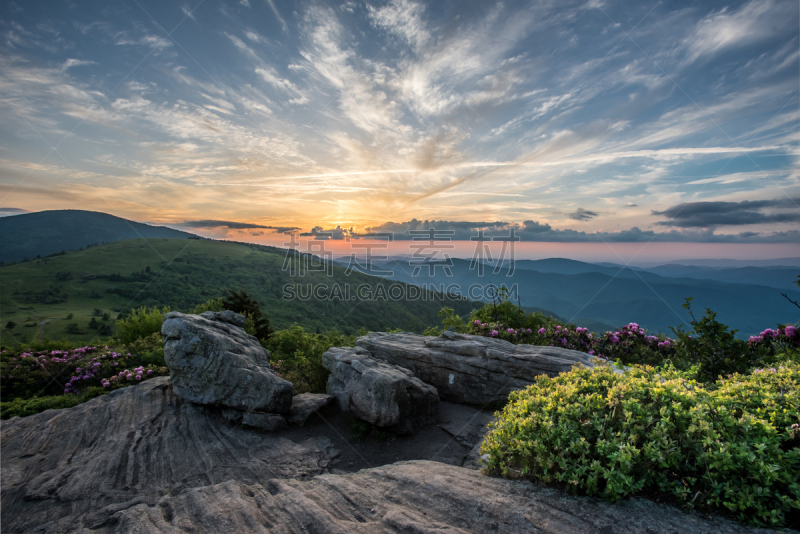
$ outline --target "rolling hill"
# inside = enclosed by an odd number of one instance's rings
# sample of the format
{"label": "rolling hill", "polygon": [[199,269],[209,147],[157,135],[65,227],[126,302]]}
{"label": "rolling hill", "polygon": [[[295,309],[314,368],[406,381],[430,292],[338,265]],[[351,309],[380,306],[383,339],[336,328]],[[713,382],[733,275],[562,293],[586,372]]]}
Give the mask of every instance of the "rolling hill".
{"label": "rolling hill", "polygon": [[76,210],[53,210],[9,216],[0,218],[0,235],[2,239],[0,250],[0,263],[17,262],[67,251],[80,249],[93,245],[139,238],[185,238],[196,237],[192,234],[160,226],[154,226],[136,222],[99,212]]}
{"label": "rolling hill", "polygon": [[[0,321],[2,342],[8,344],[38,336],[40,331],[52,339],[65,338],[87,342],[97,336],[98,331],[87,327],[93,319],[102,324],[111,324],[120,312],[140,306],[170,306],[173,310],[190,311],[195,305],[226,294],[226,289],[245,289],[258,300],[275,328],[285,328],[296,323],[311,331],[335,329],[351,335],[361,328],[378,331],[397,328],[417,332],[441,322],[437,312],[445,305],[454,308],[458,314],[468,314],[477,304],[464,299],[449,298],[431,293],[420,294],[417,288],[360,273],[344,274],[344,269],[331,265],[331,275],[317,271],[294,277],[283,269],[287,251],[276,248],[222,241],[159,238],[127,240],[31,261],[0,267]],[[295,255],[289,260],[296,267],[306,259]],[[295,299],[285,288],[287,284],[295,284]],[[316,295],[309,295],[308,285],[318,288]],[[8,321],[17,324],[11,331],[5,328]],[[413,292],[403,298],[402,291]],[[334,286],[343,290],[337,295]]]}

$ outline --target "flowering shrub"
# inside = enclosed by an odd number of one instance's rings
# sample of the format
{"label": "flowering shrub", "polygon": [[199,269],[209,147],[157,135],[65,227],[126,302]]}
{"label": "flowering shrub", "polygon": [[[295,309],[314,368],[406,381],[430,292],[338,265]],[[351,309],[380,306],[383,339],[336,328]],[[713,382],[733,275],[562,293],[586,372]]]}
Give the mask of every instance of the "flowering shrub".
{"label": "flowering shrub", "polygon": [[[691,314],[690,297],[684,306],[691,315],[691,330],[686,331],[681,327],[675,328],[676,340],[662,334],[653,335],[636,323],[630,323],[616,330],[598,334],[590,332],[588,328],[571,325],[563,325],[538,313],[526,313],[506,299],[499,304],[486,304],[483,308],[473,311],[467,324],[448,307],[440,311],[444,327],[458,332],[497,338],[516,343],[559,347],[581,351],[605,360],[613,360],[626,365],[639,364],[658,366],[671,364],[682,371],[697,367],[698,379],[712,383],[718,376],[745,372],[755,367],[769,365],[785,360],[796,360],[800,349],[800,336],[795,325],[780,325],[776,330],[768,329],[746,342],[735,337],[736,331],[717,321],[715,313],[709,309],[699,321]],[[429,327],[425,335],[439,335],[443,329]]]}
{"label": "flowering shrub", "polygon": [[439,313],[443,323],[443,328],[430,327],[424,331],[424,335],[438,336],[446,329],[458,332],[499,338],[515,343],[531,343],[533,334],[541,328],[554,326],[557,321],[538,312],[527,313],[509,300],[504,300],[499,303],[486,304],[481,308],[472,312],[469,321],[465,324],[459,315],[455,315],[452,308],[442,308]]}
{"label": "flowering shrub", "polygon": [[592,370],[581,366],[553,378],[539,376],[534,385],[510,395],[509,401],[488,434],[480,452],[489,455],[487,470],[504,476],[533,478],[563,484],[573,492],[606,497],[610,501],[645,492],[670,495],[686,506],[729,510],[741,520],[772,526],[796,524],[800,517],[800,418],[800,365],[791,362],[769,369],[759,369],[748,375],[735,374],[708,387],[696,381],[692,372],[635,365],[622,376],[605,366]]}
{"label": "flowering shrub", "polygon": [[107,391],[134,384],[145,379],[168,374],[167,367],[150,364],[136,366],[140,358],[129,353],[116,352],[108,347],[87,346],[71,349],[64,349],[45,351],[32,351],[6,352],[0,354],[0,379],[2,383],[0,398],[4,403],[16,399],[64,395],[82,395],[93,388],[102,388]]}

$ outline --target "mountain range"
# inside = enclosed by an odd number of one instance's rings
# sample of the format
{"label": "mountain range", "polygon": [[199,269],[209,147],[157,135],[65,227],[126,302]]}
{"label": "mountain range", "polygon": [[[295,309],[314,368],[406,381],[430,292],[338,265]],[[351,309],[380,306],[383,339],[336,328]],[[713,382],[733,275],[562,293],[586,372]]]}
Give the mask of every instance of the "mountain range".
{"label": "mountain range", "polygon": [[[68,325],[50,312],[55,311],[90,317],[93,308],[116,310],[137,305],[166,305],[185,310],[230,288],[247,287],[267,308],[277,327],[297,323],[312,328],[331,328],[341,324],[350,333],[361,327],[376,329],[401,327],[416,330],[438,323],[436,313],[443,303],[425,303],[362,301],[357,307],[345,302],[308,300],[302,302],[283,299],[282,288],[290,280],[281,267],[286,250],[248,244],[206,240],[185,242],[193,234],[130,221],[102,213],[74,210],[57,210],[0,218],[0,261],[22,263],[0,267],[0,281],[7,290],[3,292],[4,325],[10,309],[21,313],[13,319],[36,323],[50,319],[61,331]],[[516,261],[510,277],[507,262],[494,274],[492,265],[485,265],[482,277],[468,260],[453,259],[450,277],[439,266],[432,275],[425,268],[415,276],[407,257],[398,256],[373,266],[393,273],[382,278],[443,290],[449,286],[462,297],[450,300],[462,316],[481,302],[491,301],[489,293],[469,292],[470,287],[486,288],[489,284],[513,286],[513,300],[529,311],[540,311],[597,331],[635,322],[655,332],[670,333],[670,327],[689,324],[690,317],[682,305],[687,297],[694,297],[693,310],[697,318],[708,308],[718,313],[718,318],[746,337],[778,323],[798,322],[800,310],[780,295],[784,293],[800,301],[797,283],[800,267],[794,265],[796,258],[785,258],[776,265],[715,266],[715,260],[708,260],[709,265],[662,264],[645,268],[604,263],[598,264],[560,258]],[[369,272],[343,277],[343,260],[333,262],[339,282],[362,282],[374,287],[380,280]],[[70,293],[66,304],[42,304]],[[158,275],[151,280],[141,272],[147,265]],[[66,272],[76,280],[56,279],[59,272]],[[81,252],[60,252],[91,247]]]}
{"label": "mountain range", "polygon": [[0,250],[0,262],[4,263],[15,262],[88,247],[92,245],[115,242],[128,239],[147,238],[184,238],[197,237],[189,233],[161,226],[155,226],[137,222],[104,213],[80,210],[52,210],[8,216],[0,218],[0,235],[2,239]]}

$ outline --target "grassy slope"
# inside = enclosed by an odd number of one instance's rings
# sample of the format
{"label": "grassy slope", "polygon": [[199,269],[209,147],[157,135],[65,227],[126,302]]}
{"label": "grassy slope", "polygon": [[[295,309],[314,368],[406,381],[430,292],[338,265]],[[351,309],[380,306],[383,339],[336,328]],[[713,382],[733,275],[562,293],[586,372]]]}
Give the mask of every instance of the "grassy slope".
{"label": "grassy slope", "polygon": [[[395,328],[420,332],[427,326],[439,323],[438,312],[442,305],[442,300],[389,301],[356,300],[348,301],[284,300],[283,285],[289,283],[349,284],[353,288],[361,284],[390,286],[391,281],[356,273],[345,277],[343,269],[334,266],[332,279],[321,273],[308,273],[302,278],[293,278],[281,268],[285,259],[284,250],[218,241],[157,238],[146,240],[127,240],[36,261],[0,267],[0,326],[4,327],[9,320],[18,324],[12,332],[3,329],[1,342],[12,345],[17,340],[28,341],[40,331],[38,324],[44,321],[45,334],[52,339],[70,339],[83,342],[93,339],[97,332],[87,328],[94,309],[98,308],[116,318],[119,310],[144,305],[167,305],[174,309],[186,311],[207,299],[224,295],[226,288],[236,289],[245,288],[258,300],[276,328],[285,328],[296,322],[311,331],[337,329],[349,334],[362,327],[372,330]],[[24,296],[27,291],[39,292],[52,287],[68,295],[65,302],[49,304],[32,301]],[[140,281],[112,281],[107,278],[84,280],[83,275],[119,273],[125,277],[144,271],[148,266],[152,270],[150,275],[139,274]],[[460,314],[468,313],[476,304],[461,299],[447,303]],[[69,334],[66,329],[69,323],[77,323],[88,333],[81,335]],[[70,272],[73,278],[66,281],[56,280],[56,272]],[[72,320],[65,319],[69,313],[75,314]],[[93,292],[101,298],[91,298]]]}

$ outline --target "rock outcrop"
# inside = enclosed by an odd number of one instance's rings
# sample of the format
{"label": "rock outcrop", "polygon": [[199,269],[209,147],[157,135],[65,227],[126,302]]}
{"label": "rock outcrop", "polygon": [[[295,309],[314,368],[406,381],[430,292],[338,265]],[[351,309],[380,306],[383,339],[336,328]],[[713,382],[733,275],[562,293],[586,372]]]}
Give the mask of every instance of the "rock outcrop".
{"label": "rock outcrop", "polygon": [[455,333],[446,330],[440,337],[434,337],[408,333],[390,333],[372,332],[358,339],[355,345],[365,350],[374,358],[409,370],[422,381],[435,387],[441,399],[452,402],[479,405],[504,402],[511,391],[524,388],[535,381],[536,376],[544,374],[551,376],[570,370],[577,363],[592,367],[596,364],[588,354],[563,348],[514,344],[500,339]]}
{"label": "rock outcrop", "polygon": [[[448,534],[484,533],[637,534],[710,533],[720,534],[771,533],[720,519],[711,520],[683,513],[678,509],[642,499],[634,499],[613,505],[597,499],[571,497],[560,491],[528,483],[486,477],[476,471],[430,461],[414,461],[397,463],[345,475],[325,474],[309,480],[270,480],[258,484],[234,480],[191,489],[176,495],[166,495],[153,502],[130,502],[121,507],[96,532],[166,533],[189,532],[370,534],[400,532]],[[86,515],[72,519],[72,524],[91,524]]]}
{"label": "rock outcrop", "polygon": [[344,347],[330,349],[322,355],[323,366],[331,372],[327,386],[328,393],[335,396],[342,411],[349,411],[356,417],[380,427],[384,427],[401,434],[413,432],[416,428],[437,422],[439,398],[436,389],[415,377],[409,370],[373,359],[365,349]]}
{"label": "rock outcrop", "polygon": [[286,418],[289,424],[303,425],[309,417],[322,408],[331,403],[334,399],[333,395],[309,393],[303,393],[292,398],[292,403],[291,408]]}
{"label": "rock outcrop", "polygon": [[[244,486],[278,478],[304,478],[326,472],[331,461],[338,454],[329,438],[309,438],[297,443],[228,423],[214,410],[185,401],[172,393],[167,377],[159,377],[97,398],[73,408],[47,411],[36,415],[3,421],[0,443],[3,532],[25,532],[43,527],[45,532],[70,532],[96,528],[113,530],[113,515],[140,502],[146,507],[155,506],[165,494],[185,493],[192,488],[234,481]],[[143,532],[150,529],[140,525]]]}
{"label": "rock outcrop", "polygon": [[290,410],[292,399],[292,384],[282,379],[271,370],[269,352],[261,346],[256,338],[244,332],[245,317],[230,311],[193,315],[174,312],[166,314],[162,329],[165,345],[164,350],[165,360],[170,372],[171,385],[176,395],[196,403],[254,412],[286,413]]}

